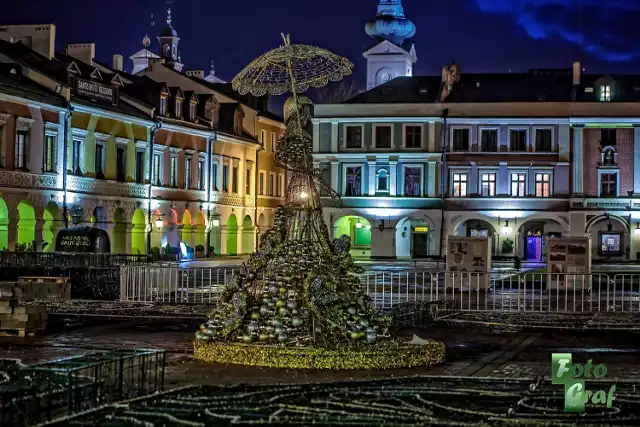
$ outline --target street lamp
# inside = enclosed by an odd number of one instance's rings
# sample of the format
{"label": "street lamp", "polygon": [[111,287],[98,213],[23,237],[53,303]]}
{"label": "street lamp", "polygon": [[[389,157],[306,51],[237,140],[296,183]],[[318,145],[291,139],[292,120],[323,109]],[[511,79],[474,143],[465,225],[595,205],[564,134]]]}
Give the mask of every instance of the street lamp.
{"label": "street lamp", "polygon": [[363,225],[360,221],[360,219],[359,217],[355,226],[357,229],[361,229]]}
{"label": "street lamp", "polygon": [[634,231],[635,236],[640,236],[640,223],[637,223],[636,229]]}
{"label": "street lamp", "polygon": [[160,229],[163,228],[164,225],[163,214],[158,213],[156,215],[154,223],[156,228]]}
{"label": "street lamp", "polygon": [[217,212],[215,211],[211,213],[210,221],[211,221],[212,226],[216,228],[220,226],[220,214]]}

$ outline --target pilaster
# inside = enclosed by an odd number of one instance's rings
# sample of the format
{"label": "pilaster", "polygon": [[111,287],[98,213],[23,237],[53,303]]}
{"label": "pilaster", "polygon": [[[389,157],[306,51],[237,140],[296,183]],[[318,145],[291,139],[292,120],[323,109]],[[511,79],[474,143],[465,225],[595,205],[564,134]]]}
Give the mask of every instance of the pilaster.
{"label": "pilaster", "polygon": [[437,161],[428,161],[427,166],[427,197],[433,198],[437,197],[436,188],[436,171]]}
{"label": "pilaster", "polygon": [[375,196],[376,192],[376,161],[374,160],[372,161],[368,161],[368,182],[369,186],[368,191],[369,196]]}
{"label": "pilaster", "polygon": [[319,151],[319,143],[320,133],[319,129],[320,127],[319,123],[313,123],[312,128],[312,152],[314,153],[318,153]]}
{"label": "pilaster", "polygon": [[136,143],[134,139],[130,139],[127,143],[126,150],[126,173],[125,180],[128,182],[134,182],[136,174]]}
{"label": "pilaster", "polygon": [[39,219],[35,221],[35,230],[34,237],[35,245],[34,250],[37,251],[42,251],[43,236],[44,224],[44,220]]}
{"label": "pilaster", "polygon": [[14,251],[17,242],[18,232],[18,219],[14,218],[9,218],[7,225],[7,242],[9,251]]}
{"label": "pilaster", "polygon": [[335,191],[341,194],[341,192],[339,188],[339,184],[338,180],[339,176],[339,171],[340,163],[337,161],[333,161],[330,163],[331,171],[331,188]]}
{"label": "pilaster", "polygon": [[338,128],[339,130],[339,125],[337,121],[332,121],[331,124],[331,151],[332,153],[336,153],[340,150],[338,150],[339,144],[339,135]]}
{"label": "pilaster", "polygon": [[389,176],[390,182],[389,191],[390,189],[390,196],[393,196],[392,197],[397,195],[397,161],[390,161],[390,172]]}
{"label": "pilaster", "polygon": [[[584,128],[581,126],[575,126],[573,129],[573,160],[572,164],[573,170],[573,186],[572,193],[576,195],[584,194],[584,188],[583,184],[584,176]],[[635,187],[635,178],[634,180],[634,189]]]}

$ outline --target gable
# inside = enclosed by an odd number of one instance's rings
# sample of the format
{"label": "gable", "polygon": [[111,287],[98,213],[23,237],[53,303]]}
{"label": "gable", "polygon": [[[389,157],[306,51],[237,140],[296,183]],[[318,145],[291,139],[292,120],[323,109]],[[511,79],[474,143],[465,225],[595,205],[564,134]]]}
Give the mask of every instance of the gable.
{"label": "gable", "polygon": [[124,86],[124,84],[122,80],[118,74],[117,74],[112,78],[111,83],[119,86],[122,87]]}
{"label": "gable", "polygon": [[71,61],[67,68],[67,71],[70,72],[75,73],[79,75],[81,75],[80,69],[78,67],[74,61]]}
{"label": "gable", "polygon": [[102,81],[102,76],[98,69],[96,67],[92,72],[90,76],[90,78]]}
{"label": "gable", "polygon": [[363,53],[363,56],[366,58],[370,56],[379,55],[411,55],[411,53],[392,43],[387,40],[385,40]]}

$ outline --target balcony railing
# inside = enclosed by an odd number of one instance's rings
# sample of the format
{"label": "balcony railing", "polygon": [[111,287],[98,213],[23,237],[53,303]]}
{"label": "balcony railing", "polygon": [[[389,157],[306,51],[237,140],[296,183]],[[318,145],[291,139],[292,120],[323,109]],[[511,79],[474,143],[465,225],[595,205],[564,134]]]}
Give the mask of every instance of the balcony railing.
{"label": "balcony railing", "polygon": [[35,174],[27,172],[16,171],[0,170],[0,187],[11,188],[24,188],[47,189],[58,189],[58,175],[42,174]]}

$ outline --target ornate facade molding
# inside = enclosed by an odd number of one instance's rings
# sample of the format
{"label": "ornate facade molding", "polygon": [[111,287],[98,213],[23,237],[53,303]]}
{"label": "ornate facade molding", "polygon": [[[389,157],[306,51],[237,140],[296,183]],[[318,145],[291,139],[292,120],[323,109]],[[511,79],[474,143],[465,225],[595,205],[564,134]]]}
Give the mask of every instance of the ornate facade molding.
{"label": "ornate facade molding", "polygon": [[51,189],[58,189],[57,183],[59,179],[57,175],[44,174],[40,175],[25,172],[0,170],[0,187],[16,188]]}
{"label": "ornate facade molding", "polygon": [[11,116],[8,114],[4,114],[0,113],[0,125],[6,125],[7,121]]}
{"label": "ornate facade molding", "polygon": [[22,117],[18,117],[16,120],[16,130],[19,131],[29,131],[35,121],[34,119]]}
{"label": "ornate facade molding", "polygon": [[111,196],[133,198],[138,198],[147,199],[147,185],[134,183],[126,183],[93,179],[84,177],[69,175],[67,179],[68,190],[82,193],[106,195]]}

